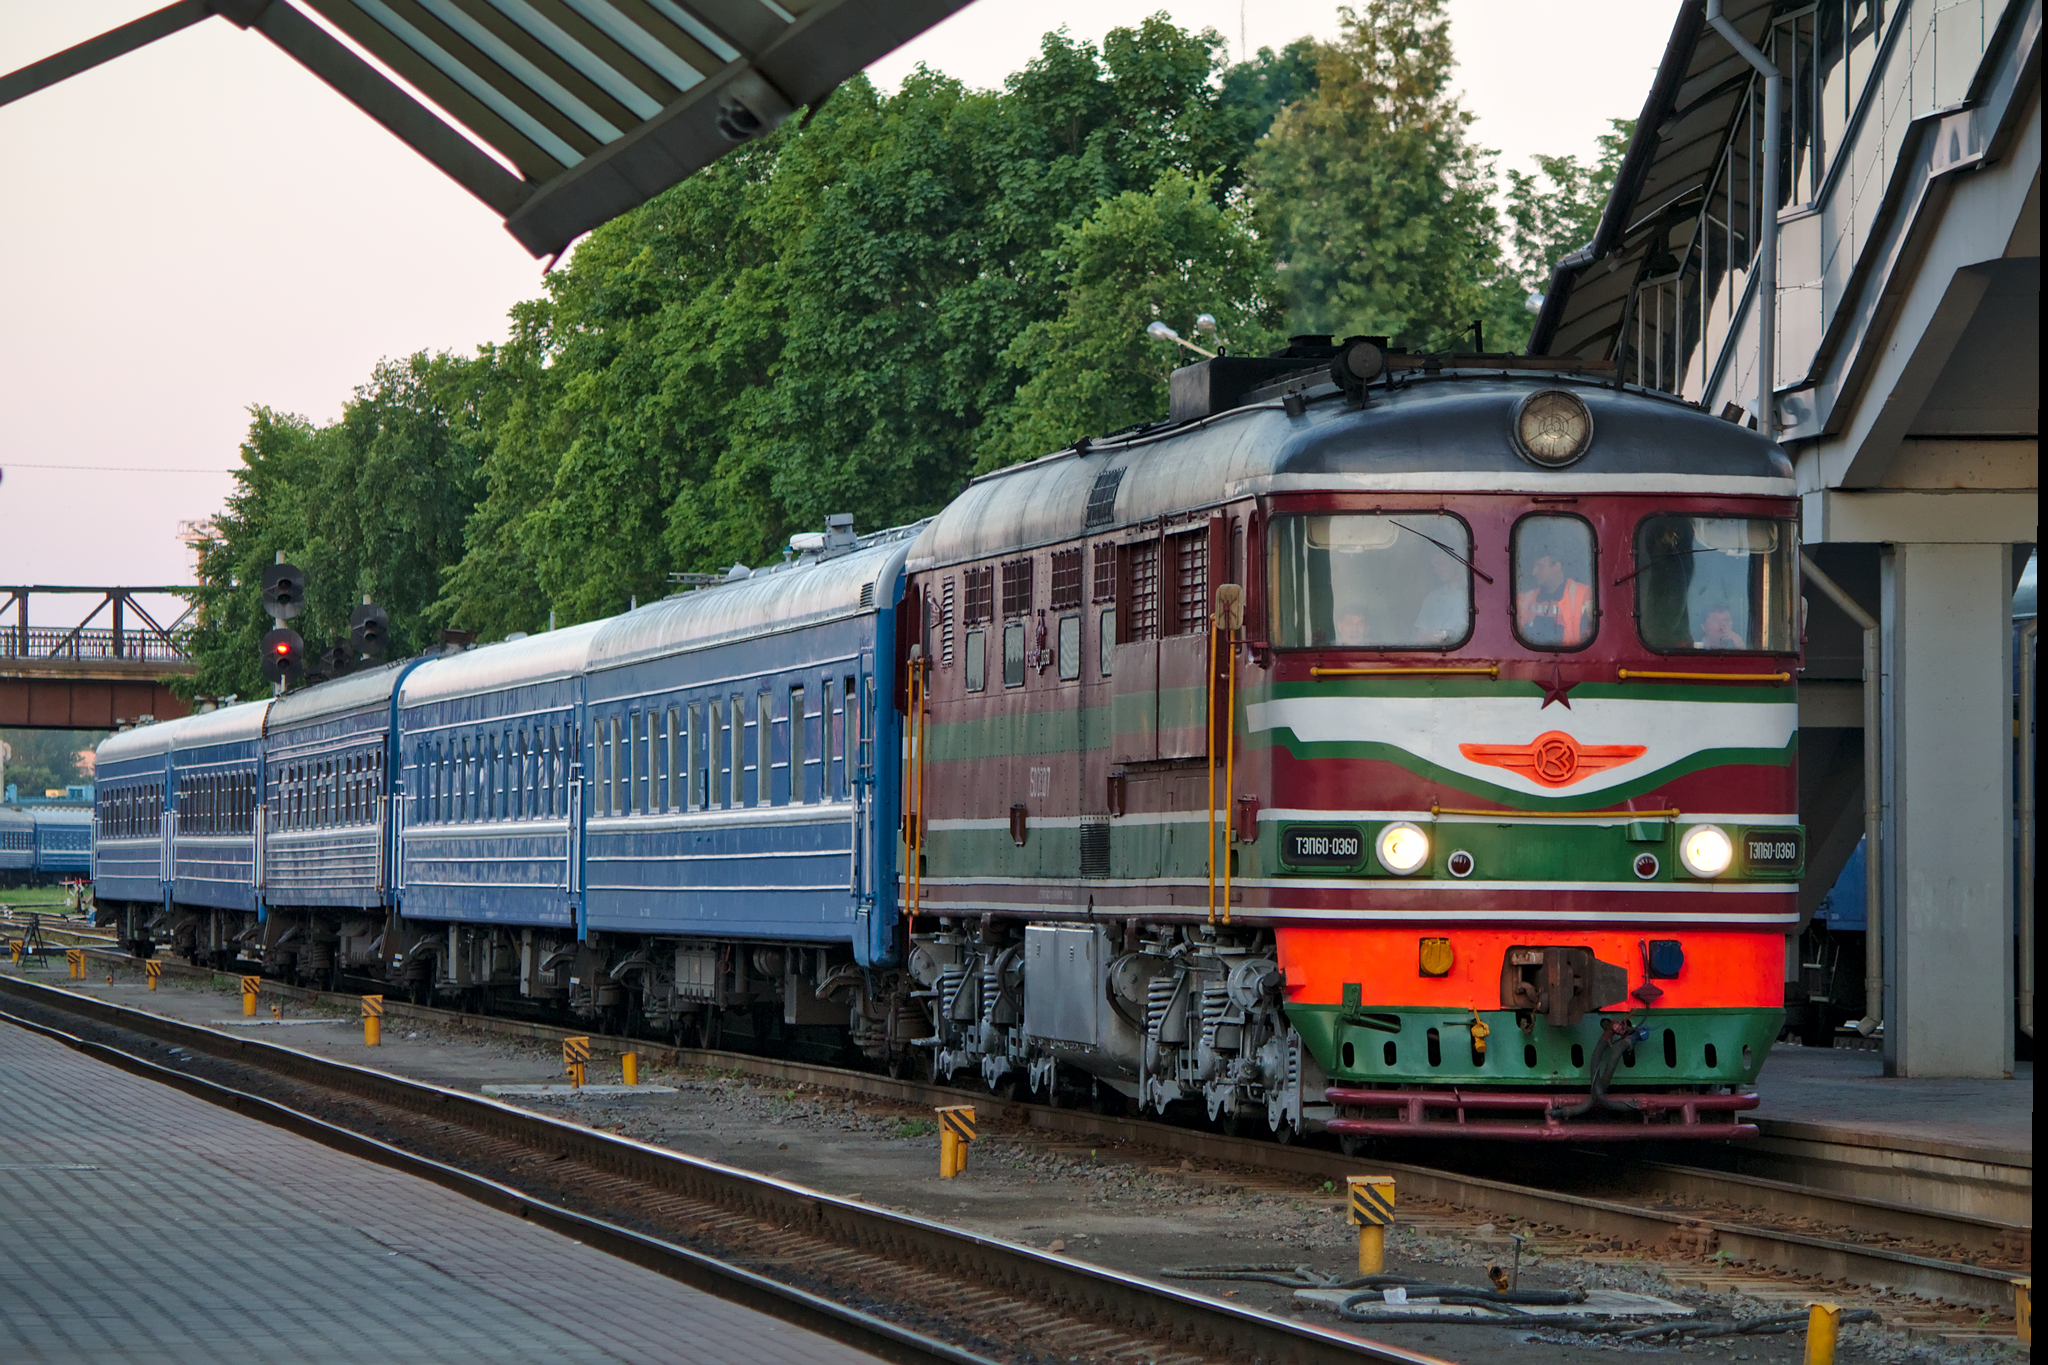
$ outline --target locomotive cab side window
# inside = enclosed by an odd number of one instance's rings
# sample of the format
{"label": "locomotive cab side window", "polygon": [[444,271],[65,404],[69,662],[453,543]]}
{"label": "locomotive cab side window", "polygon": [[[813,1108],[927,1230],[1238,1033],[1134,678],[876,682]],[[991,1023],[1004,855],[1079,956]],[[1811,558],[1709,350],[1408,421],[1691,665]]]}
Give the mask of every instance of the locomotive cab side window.
{"label": "locomotive cab side window", "polygon": [[1517,520],[1511,536],[1514,577],[1514,627],[1518,640],[1535,649],[1572,652],[1590,645],[1597,630],[1598,614],[1595,534],[1590,523],[1573,515],[1530,515]]}
{"label": "locomotive cab side window", "polygon": [[1268,538],[1274,640],[1281,647],[1396,649],[1452,649],[1464,643],[1472,629],[1471,533],[1463,521],[1451,514],[1418,512],[1281,516],[1273,520]]}
{"label": "locomotive cab side window", "polygon": [[1794,522],[1752,518],[1667,515],[1646,518],[1637,529],[1635,586],[1638,629],[1644,644],[1656,651],[1794,652],[1797,647],[1797,528]]}
{"label": "locomotive cab side window", "polygon": [[967,632],[965,652],[965,687],[968,692],[979,692],[985,690],[986,670],[986,632],[981,629]]}

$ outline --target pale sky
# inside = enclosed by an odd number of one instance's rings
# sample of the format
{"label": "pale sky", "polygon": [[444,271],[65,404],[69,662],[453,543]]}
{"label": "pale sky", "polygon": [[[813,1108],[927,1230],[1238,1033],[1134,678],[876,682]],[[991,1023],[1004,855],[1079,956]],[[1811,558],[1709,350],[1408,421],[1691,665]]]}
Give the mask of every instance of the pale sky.
{"label": "pale sky", "polygon": [[[539,292],[540,266],[512,241],[493,214],[259,36],[217,18],[0,111],[0,364],[0,583],[188,583],[191,569],[176,526],[220,511],[250,406],[261,404],[330,421],[378,360],[428,348],[464,351],[504,335],[507,309]],[[1590,154],[1608,118],[1638,112],[1678,7],[1675,0],[1449,0],[1462,88],[1480,142],[1520,169],[1534,152]],[[887,89],[920,62],[979,86],[993,86],[1034,56],[1042,33],[1062,25],[1087,40],[1164,8],[1183,27],[1216,27],[1238,52],[1336,32],[1336,5],[1322,0],[1041,0],[982,0],[872,68]],[[0,72],[12,70],[157,8],[161,0],[0,0]],[[36,623],[68,624],[54,604],[41,604]]]}

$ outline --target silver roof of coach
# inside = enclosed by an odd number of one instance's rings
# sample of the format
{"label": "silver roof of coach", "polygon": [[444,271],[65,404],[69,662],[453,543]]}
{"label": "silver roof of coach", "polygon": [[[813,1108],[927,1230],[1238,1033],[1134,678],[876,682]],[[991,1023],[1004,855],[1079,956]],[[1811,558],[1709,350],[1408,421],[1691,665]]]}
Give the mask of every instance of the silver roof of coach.
{"label": "silver roof of coach", "polygon": [[240,742],[260,739],[264,732],[265,720],[274,699],[265,699],[223,707],[167,723],[170,734],[170,748],[176,753],[210,745]]}
{"label": "silver roof of coach", "polygon": [[401,661],[346,675],[342,678],[313,685],[297,692],[289,692],[273,703],[267,718],[265,734],[275,734],[292,727],[378,705],[388,705],[393,688],[409,661]]}
{"label": "silver roof of coach", "polygon": [[869,543],[835,556],[816,558],[808,554],[796,561],[757,571],[746,579],[673,596],[606,621],[592,649],[589,664],[591,671],[712,646],[741,638],[780,633],[891,606],[915,527],[877,534]]}
{"label": "silver roof of coach", "polygon": [[475,648],[426,662],[407,677],[400,691],[399,704],[406,707],[574,676],[583,671],[593,639],[606,622],[601,620]]}

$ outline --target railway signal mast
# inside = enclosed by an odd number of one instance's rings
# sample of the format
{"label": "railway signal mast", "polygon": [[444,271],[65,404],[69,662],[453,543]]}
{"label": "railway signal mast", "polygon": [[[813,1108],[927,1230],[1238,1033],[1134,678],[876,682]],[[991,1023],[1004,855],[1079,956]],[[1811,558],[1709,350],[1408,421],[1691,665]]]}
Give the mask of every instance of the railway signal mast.
{"label": "railway signal mast", "polygon": [[290,681],[303,677],[305,670],[303,640],[298,632],[286,626],[285,622],[298,616],[303,609],[306,585],[304,572],[284,562],[280,553],[278,562],[265,570],[262,582],[262,597],[265,610],[274,619],[274,627],[264,635],[261,643],[263,672],[275,685],[275,694],[282,695]]}

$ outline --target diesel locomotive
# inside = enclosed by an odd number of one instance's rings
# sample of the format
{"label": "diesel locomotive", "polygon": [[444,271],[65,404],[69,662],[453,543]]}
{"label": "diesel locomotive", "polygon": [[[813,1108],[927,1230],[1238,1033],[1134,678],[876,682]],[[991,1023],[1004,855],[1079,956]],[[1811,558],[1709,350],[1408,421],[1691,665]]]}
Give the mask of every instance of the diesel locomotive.
{"label": "diesel locomotive", "polygon": [[1223,357],[1174,372],[1172,417],[978,478],[928,523],[862,537],[841,517],[773,565],[596,623],[373,669],[280,698],[114,735],[100,751],[99,909],[129,940],[322,982],[356,978],[484,1006],[517,1001],[683,1041],[857,1049],[878,1066],[1276,1133],[1600,1139],[1749,1136],[1750,1086],[1783,1022],[1782,971],[1805,853],[1794,771],[1801,616],[1796,488],[1786,456],[1762,436],[1588,365],[1502,356],[1408,356],[1377,338],[1300,338],[1278,357]]}

